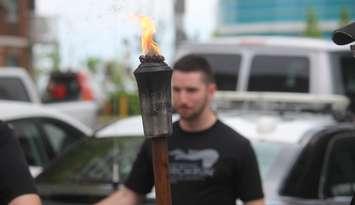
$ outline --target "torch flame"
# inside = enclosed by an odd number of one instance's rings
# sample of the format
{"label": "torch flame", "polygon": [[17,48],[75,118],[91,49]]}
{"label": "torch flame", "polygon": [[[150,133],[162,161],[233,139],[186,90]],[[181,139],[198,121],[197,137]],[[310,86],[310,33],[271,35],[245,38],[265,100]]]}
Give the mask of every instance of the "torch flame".
{"label": "torch flame", "polygon": [[143,53],[146,55],[150,55],[151,56],[160,54],[160,50],[157,43],[153,40],[154,34],[156,30],[155,31],[155,26],[153,22],[150,17],[144,16],[140,16],[139,19],[140,19],[140,23],[142,30],[141,44]]}

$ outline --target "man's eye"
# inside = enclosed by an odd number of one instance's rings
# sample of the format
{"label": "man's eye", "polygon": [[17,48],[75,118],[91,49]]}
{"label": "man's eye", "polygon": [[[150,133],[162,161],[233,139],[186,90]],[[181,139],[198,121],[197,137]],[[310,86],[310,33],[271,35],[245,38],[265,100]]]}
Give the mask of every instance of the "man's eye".
{"label": "man's eye", "polygon": [[193,88],[189,89],[187,89],[187,93],[188,92],[192,93],[197,91],[197,89]]}

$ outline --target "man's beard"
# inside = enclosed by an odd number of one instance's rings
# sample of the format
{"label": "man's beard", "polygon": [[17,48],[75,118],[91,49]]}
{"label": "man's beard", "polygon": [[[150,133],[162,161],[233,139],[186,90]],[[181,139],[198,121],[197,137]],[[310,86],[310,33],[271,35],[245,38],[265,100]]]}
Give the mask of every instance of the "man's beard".
{"label": "man's beard", "polygon": [[206,108],[208,106],[207,95],[206,95],[205,99],[201,102],[204,102],[195,110],[193,112],[186,116],[182,115],[179,112],[181,119],[186,121],[190,121],[190,122],[195,120],[199,118]]}

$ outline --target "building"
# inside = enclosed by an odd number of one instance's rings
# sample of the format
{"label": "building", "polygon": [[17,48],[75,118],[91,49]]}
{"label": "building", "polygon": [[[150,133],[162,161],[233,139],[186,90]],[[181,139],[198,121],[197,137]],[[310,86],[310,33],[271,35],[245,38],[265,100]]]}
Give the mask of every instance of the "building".
{"label": "building", "polygon": [[20,66],[31,70],[31,51],[30,30],[31,18],[34,12],[34,6],[35,8],[34,0],[0,0],[0,66]]}
{"label": "building", "polygon": [[309,15],[315,16],[319,23],[317,24],[323,37],[329,37],[334,29],[339,28],[340,16],[341,14],[349,17],[349,19],[355,19],[355,5],[354,0],[266,0],[219,0],[218,11],[218,18],[217,33],[221,35],[287,35],[300,36],[304,34],[306,26],[306,20]]}

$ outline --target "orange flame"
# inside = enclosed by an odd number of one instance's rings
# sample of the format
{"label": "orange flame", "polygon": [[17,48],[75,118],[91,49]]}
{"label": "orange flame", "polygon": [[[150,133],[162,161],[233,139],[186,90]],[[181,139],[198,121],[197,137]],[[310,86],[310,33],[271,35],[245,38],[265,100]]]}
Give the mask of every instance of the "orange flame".
{"label": "orange flame", "polygon": [[146,55],[151,55],[149,56],[155,55],[159,55],[160,53],[160,48],[159,48],[157,43],[153,40],[155,31],[155,26],[153,22],[150,17],[144,16],[139,16],[141,28],[142,28],[141,44],[143,53]]}

